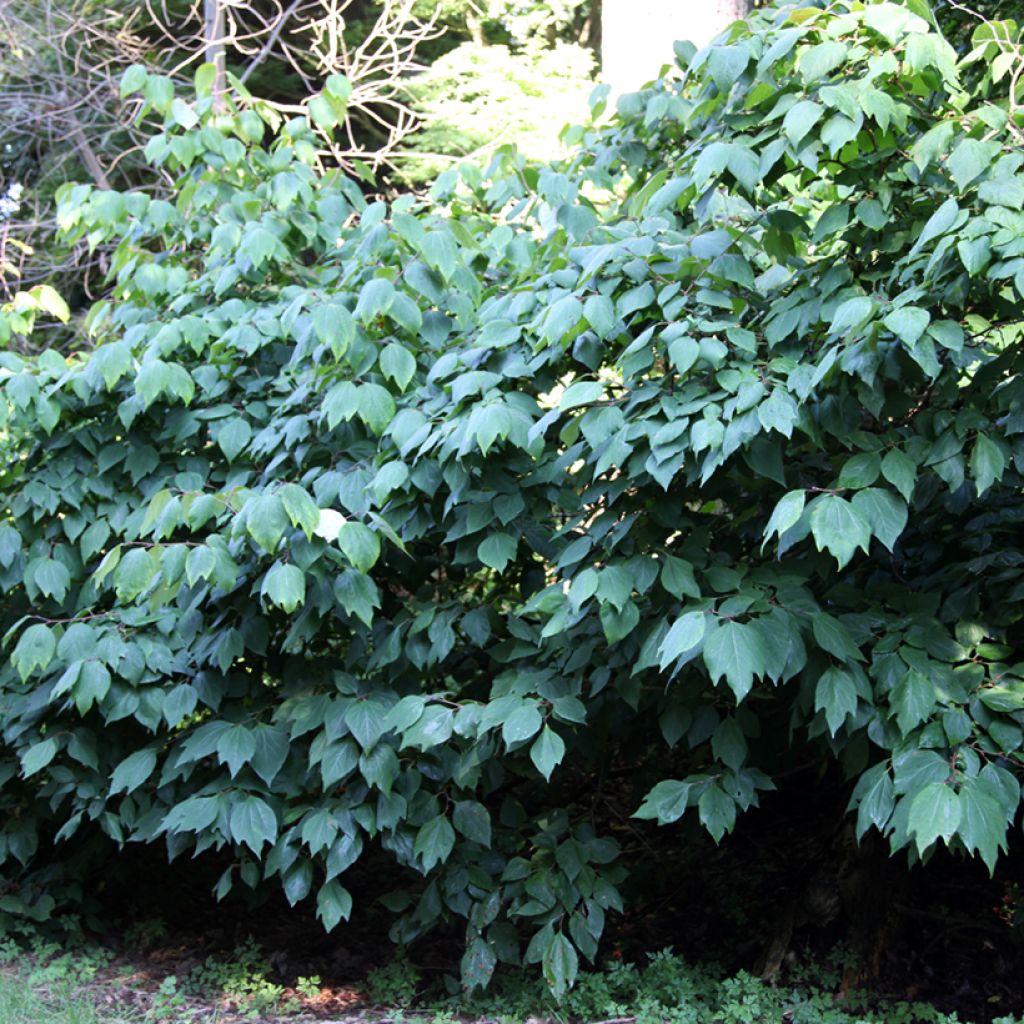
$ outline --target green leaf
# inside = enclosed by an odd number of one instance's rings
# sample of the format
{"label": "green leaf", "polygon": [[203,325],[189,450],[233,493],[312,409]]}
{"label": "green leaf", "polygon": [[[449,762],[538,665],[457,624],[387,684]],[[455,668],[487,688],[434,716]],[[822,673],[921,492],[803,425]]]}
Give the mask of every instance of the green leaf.
{"label": "green leaf", "polygon": [[811,622],[814,639],[819,646],[842,662],[849,663],[865,660],[863,656],[851,637],[847,629],[840,620],[824,612],[816,612],[811,615]]}
{"label": "green leaf", "polygon": [[111,777],[111,795],[123,792],[130,794],[140,787],[152,774],[156,766],[157,756],[155,751],[146,748],[130,755],[118,764]]}
{"label": "green leaf", "polygon": [[751,57],[749,48],[743,44],[736,45],[716,45],[712,47],[708,59],[708,67],[711,78],[720,92],[728,93],[746,69]]}
{"label": "green leaf", "polygon": [[385,315],[394,303],[396,293],[393,284],[385,278],[378,277],[366,282],[361,288],[355,311],[355,317],[367,326],[380,316]]}
{"label": "green leaf", "polygon": [[471,993],[476,989],[486,988],[492,978],[497,962],[497,955],[493,944],[478,936],[471,941],[467,947],[461,962],[461,976],[462,982],[467,991]]}
{"label": "green leaf", "polygon": [[232,779],[253,758],[256,748],[255,734],[245,725],[236,724],[224,730],[218,739],[216,749],[217,755],[220,762],[227,765]]}
{"label": "green leaf", "polygon": [[555,933],[543,954],[542,967],[544,978],[556,999],[560,999],[574,984],[578,973],[578,956],[571,942],[562,933]]}
{"label": "green leaf", "polygon": [[942,782],[932,782],[911,798],[908,822],[908,831],[914,838],[918,853],[922,854],[940,838],[948,844],[960,825],[962,814],[960,798],[949,784]]}
{"label": "green leaf", "polygon": [[325,751],[320,764],[321,777],[324,789],[329,789],[350,775],[357,768],[359,761],[359,750],[351,740],[343,740],[329,746]]}
{"label": "green leaf", "polygon": [[395,382],[402,391],[406,390],[416,372],[416,360],[412,353],[401,344],[395,342],[386,346],[380,356],[380,368],[385,377]]}
{"label": "green leaf", "polygon": [[583,315],[583,306],[579,299],[572,295],[568,295],[555,302],[549,309],[544,323],[543,336],[546,341],[565,344],[576,329]]}
{"label": "green leaf", "polygon": [[912,306],[903,306],[892,311],[883,318],[883,323],[906,345],[912,348],[920,339],[928,328],[931,318],[927,310]]}
{"label": "green leaf", "polygon": [[252,729],[255,747],[250,763],[255,773],[270,787],[287,760],[290,748],[287,733],[282,729],[260,723]]}
{"label": "green leaf", "polygon": [[805,83],[813,83],[825,77],[846,61],[849,51],[847,45],[838,42],[828,41],[803,49],[798,58],[797,64],[803,79]]}
{"label": "green leaf", "polygon": [[564,741],[551,727],[545,724],[539,735],[530,748],[530,757],[538,771],[549,781],[554,770],[564,759],[566,749]]}
{"label": "green leaf", "polygon": [[274,843],[277,837],[277,819],[271,807],[260,797],[248,794],[233,805],[229,818],[229,826],[232,839],[237,843],[248,846],[259,857],[264,845]]}
{"label": "green leaf", "polygon": [[855,714],[858,702],[856,685],[854,679],[846,670],[838,668],[829,668],[819,679],[815,692],[815,710],[824,710],[830,733],[834,736],[845,722],[846,718]]}
{"label": "green leaf", "polygon": [[502,573],[509,562],[515,558],[518,545],[516,538],[506,533],[497,532],[491,534],[481,541],[477,548],[477,556],[483,564]]}
{"label": "green leaf", "polygon": [[156,573],[158,564],[147,549],[137,547],[131,549],[120,560],[114,573],[115,588],[118,600],[128,602],[136,598],[148,588]]}
{"label": "green leaf", "polygon": [[447,860],[453,850],[456,838],[454,830],[446,817],[442,814],[431,819],[419,829],[414,845],[414,855],[421,858],[424,873],[429,872],[434,866]]}
{"label": "green leaf", "polygon": [[712,784],[705,789],[698,801],[698,810],[701,823],[716,842],[720,841],[726,832],[732,832],[736,818],[736,802],[718,784]]}
{"label": "green leaf", "polygon": [[687,612],[678,618],[666,634],[659,647],[660,668],[663,670],[683,654],[695,648],[704,637],[706,628],[706,614],[702,611]]}
{"label": "green leaf", "polygon": [[739,703],[752,688],[754,676],[763,675],[766,657],[760,633],[753,625],[731,621],[723,624],[713,631],[706,641],[703,650],[703,658],[713,682],[717,683],[724,677]]}
{"label": "green leaf", "polygon": [[985,434],[978,432],[970,459],[970,468],[979,496],[986,492],[993,484],[1001,480],[1006,468],[1007,462],[1002,448]]}
{"label": "green leaf", "polygon": [[297,566],[277,561],[264,576],[261,591],[264,597],[287,613],[293,612],[305,602],[306,592],[305,574]]}
{"label": "green leaf", "polygon": [[452,820],[455,829],[467,838],[488,848],[491,846],[491,822],[490,815],[483,805],[475,801],[457,801],[454,805]]}
{"label": "green leaf", "polygon": [[[660,578],[663,586],[669,593],[678,598],[689,597],[700,600],[701,592],[695,579],[692,565],[680,558],[667,554],[663,559],[663,565]],[[632,588],[627,576],[625,598],[629,595]]]}
{"label": "green leaf", "polygon": [[856,834],[859,841],[872,824],[881,831],[885,829],[892,815],[895,803],[893,782],[886,761],[876,765],[863,774],[858,782],[854,792],[853,802],[857,802],[858,812]]}
{"label": "green leaf", "polygon": [[659,824],[667,824],[678,820],[686,810],[694,787],[690,782],[674,780],[664,780],[653,787],[645,797],[641,806],[633,816],[640,819],[657,819]]}
{"label": "green leaf", "polygon": [[364,749],[369,749],[375,744],[385,730],[385,709],[375,701],[367,699],[358,699],[349,706],[345,716],[345,721],[352,733]]}
{"label": "green leaf", "polygon": [[831,333],[838,336],[844,336],[856,333],[867,323],[874,313],[875,306],[873,301],[865,296],[856,296],[840,304],[836,309],[831,322]]}
{"label": "green leaf", "polygon": [[789,492],[778,501],[765,528],[763,537],[762,550],[772,536],[776,535],[781,536],[799,521],[803,513],[805,505],[805,493],[802,489]]}
{"label": "green leaf", "polygon": [[338,825],[329,809],[322,809],[309,814],[304,818],[301,830],[301,840],[309,849],[311,854],[317,854],[331,847],[339,831]]}
{"label": "green leaf", "polygon": [[936,701],[935,683],[915,669],[911,669],[903,675],[890,692],[890,705],[896,712],[897,723],[902,734],[906,736],[918,725],[929,717],[934,709]]}
{"label": "green leaf", "polygon": [[146,66],[139,64],[132,64],[124,70],[121,77],[119,95],[123,99],[132,94],[140,91],[146,83],[148,72]]}
{"label": "green leaf", "polygon": [[840,570],[848,563],[859,546],[867,554],[870,542],[870,526],[848,501],[836,495],[824,495],[814,502],[810,517],[811,531],[819,551],[828,550],[836,559]]}
{"label": "green leaf", "polygon": [[586,300],[583,311],[585,319],[601,340],[610,335],[616,322],[613,303],[609,298],[603,295],[592,295]]}
{"label": "green leaf", "polygon": [[367,573],[376,563],[380,556],[381,548],[379,535],[363,524],[347,520],[340,527],[337,537],[337,543],[353,568],[362,573]]}
{"label": "green leaf", "polygon": [[350,917],[353,903],[351,894],[342,886],[337,881],[331,880],[322,885],[317,895],[317,916],[321,921],[325,930],[329,933],[343,920],[347,921]]}
{"label": "green leaf", "polygon": [[511,746],[522,742],[532,737],[540,730],[543,723],[542,717],[536,705],[528,702],[522,704],[508,715],[502,726],[502,736],[507,746]]}
{"label": "green leaf", "polygon": [[897,489],[909,504],[912,497],[917,475],[917,464],[898,448],[891,448],[882,460],[881,469],[883,477]]}
{"label": "green leaf", "polygon": [[735,771],[739,770],[746,759],[748,749],[745,737],[741,728],[735,717],[727,716],[719,724],[712,736],[712,755],[717,760]]}
{"label": "green leaf", "polygon": [[11,662],[24,683],[35,669],[46,670],[56,653],[57,645],[53,630],[45,624],[37,623],[28,627],[22,634],[11,656]]}
{"label": "green leaf", "polygon": [[44,597],[51,597],[57,601],[62,601],[68,593],[68,589],[71,585],[71,575],[66,565],[53,558],[40,558],[35,564],[35,569],[32,574],[33,581]]}
{"label": "green leaf", "polygon": [[199,119],[194,109],[181,98],[176,98],[172,101],[171,108],[171,113],[175,120],[183,129],[188,130],[195,127],[198,123]]}
{"label": "green leaf", "polygon": [[946,166],[953,179],[962,191],[990,168],[1000,149],[999,143],[987,142],[966,138],[958,144],[948,158]]}
{"label": "green leaf", "polygon": [[320,525],[321,511],[305,489],[295,483],[286,483],[278,492],[284,510],[291,524],[302,529],[309,539]]}
{"label": "green leaf", "polygon": [[567,411],[580,406],[593,404],[603,399],[605,391],[603,383],[593,381],[577,381],[570,385],[563,393],[559,402],[560,410]]}
{"label": "green leaf", "polygon": [[246,505],[246,528],[248,533],[258,545],[271,554],[275,552],[289,525],[288,517],[280,495],[265,493],[253,497]]}
{"label": "green leaf", "polygon": [[908,521],[908,509],[906,503],[887,490],[878,488],[868,488],[857,493],[852,500],[853,509],[865,521],[869,524],[871,531],[889,551],[893,550]]}
{"label": "green leaf", "polygon": [[58,751],[58,746],[56,740],[52,738],[46,738],[24,749],[20,754],[23,776],[28,777],[40,771],[52,762]]}
{"label": "green leaf", "polygon": [[217,443],[229,462],[234,462],[237,458],[248,445],[252,437],[252,429],[247,420],[241,417],[233,417],[226,422],[217,433]]}
{"label": "green leaf", "polygon": [[810,100],[801,100],[792,106],[787,112],[783,120],[783,129],[792,146],[798,147],[810,131],[821,118],[825,109],[819,104]]}
{"label": "green leaf", "polygon": [[357,395],[358,409],[358,415],[372,432],[377,435],[383,434],[394,418],[396,413],[396,406],[393,398],[387,389],[378,384],[366,383],[359,386]]}
{"label": "green leaf", "polygon": [[992,875],[1000,849],[1006,849],[1006,818],[1003,809],[995,799],[981,788],[977,781],[972,779],[967,781],[958,794],[961,816],[958,826],[958,834],[969,853],[978,852]]}
{"label": "green leaf", "polygon": [[845,462],[841,470],[837,487],[842,488],[858,489],[870,486],[878,477],[880,470],[880,460],[876,452],[855,454]]}

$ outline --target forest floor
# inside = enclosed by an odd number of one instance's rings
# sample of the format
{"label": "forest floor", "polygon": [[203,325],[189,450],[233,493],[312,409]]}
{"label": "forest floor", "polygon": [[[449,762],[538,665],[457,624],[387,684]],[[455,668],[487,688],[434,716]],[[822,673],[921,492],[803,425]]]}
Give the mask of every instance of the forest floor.
{"label": "forest floor", "polygon": [[700,828],[656,829],[624,820],[617,836],[631,874],[623,888],[627,913],[610,917],[598,965],[585,973],[566,1001],[557,1005],[535,974],[500,969],[489,991],[473,999],[460,998],[457,979],[462,936],[457,928],[428,935],[397,957],[387,935],[392,919],[376,898],[400,882],[392,860],[370,857],[354,866],[345,882],[357,896],[352,920],[327,936],[305,903],[291,909],[280,895],[216,900],[209,894],[224,865],[200,860],[168,866],[152,851],[125,852],[98,872],[80,917],[62,919],[63,930],[0,940],[0,1024],[239,1024],[243,1022],[445,1024],[474,1020],[518,1024],[557,1021],[656,1024],[1024,1024],[1024,855],[1003,857],[991,879],[982,865],[944,852],[923,868],[889,856],[886,843],[867,837],[857,845],[844,818],[799,800],[782,799],[741,820],[734,835],[716,847]]}

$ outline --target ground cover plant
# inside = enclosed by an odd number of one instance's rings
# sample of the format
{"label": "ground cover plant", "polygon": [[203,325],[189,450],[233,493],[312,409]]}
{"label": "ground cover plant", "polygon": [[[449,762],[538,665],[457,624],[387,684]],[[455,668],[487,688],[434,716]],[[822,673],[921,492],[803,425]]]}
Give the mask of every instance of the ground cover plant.
{"label": "ground cover plant", "polygon": [[[440,926],[465,929],[464,985],[485,986],[499,964],[536,964],[559,996],[596,953],[608,913],[619,913],[627,860],[591,797],[626,767],[635,817],[669,826],[695,818],[719,841],[795,760],[812,756],[841,770],[858,836],[877,829],[900,856],[927,860],[941,844],[994,867],[1018,813],[1024,694],[1020,665],[1021,298],[1024,293],[1024,184],[1016,25],[982,24],[964,63],[936,29],[927,5],[837,1],[822,7],[775,4],[699,54],[680,46],[681,75],[624,100],[610,127],[571,132],[578,156],[564,166],[533,167],[506,150],[489,169],[446,173],[427,200],[372,201],[338,171],[317,177],[308,119],[283,120],[239,90],[226,112],[213,109],[210,67],[198,71],[194,98],[138,68],[124,79],[166,123],[146,156],[178,182],[176,203],[78,186],[61,193],[60,223],[72,239],[114,244],[112,293],[88,318],[96,350],[85,356],[1,357],[0,409],[9,461],[0,478],[0,579],[8,657],[0,670],[1,923],[44,919],[78,894],[74,879],[127,843],[164,844],[168,855],[225,859],[217,891],[280,885],[292,904],[310,899],[329,930],[353,909],[344,873],[372,849],[394,859],[393,938],[407,943]],[[316,121],[343,116],[347,83],[335,77],[308,106]]]}
{"label": "ground cover plant", "polygon": [[[969,1019],[911,999],[879,999],[857,991],[840,992],[843,951],[805,965],[783,984],[770,984],[741,970],[734,975],[712,966],[694,966],[668,949],[648,956],[640,964],[613,960],[584,975],[568,997],[557,1002],[540,978],[508,975],[476,997],[446,992],[443,985],[428,982],[401,956],[369,974],[358,989],[344,989],[342,1005],[319,977],[289,977],[287,986],[268,976],[283,977],[269,966],[252,940],[234,952],[208,957],[200,968],[171,963],[158,945],[145,954],[132,947],[114,950],[79,943],[63,948],[36,938],[23,947],[0,946],[0,1024],[246,1024],[311,1024],[315,1020],[382,1024],[523,1024],[530,1020],[555,1024],[594,1024],[613,1020],[620,1024],[760,1024],[766,1020],[786,1024],[965,1024]],[[1020,1024],[1020,1018],[1005,1014],[993,1018],[993,1024]]]}

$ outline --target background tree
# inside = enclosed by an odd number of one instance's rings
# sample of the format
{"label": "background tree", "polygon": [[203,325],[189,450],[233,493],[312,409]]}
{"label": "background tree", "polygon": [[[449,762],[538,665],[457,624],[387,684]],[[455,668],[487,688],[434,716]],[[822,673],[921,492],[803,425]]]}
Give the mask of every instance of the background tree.
{"label": "background tree", "polygon": [[754,0],[697,0],[690,2],[675,0],[602,0],[602,17],[601,77],[617,93],[636,89],[655,76],[660,65],[672,63],[672,42],[686,40],[701,48],[736,20],[745,17],[754,8]]}

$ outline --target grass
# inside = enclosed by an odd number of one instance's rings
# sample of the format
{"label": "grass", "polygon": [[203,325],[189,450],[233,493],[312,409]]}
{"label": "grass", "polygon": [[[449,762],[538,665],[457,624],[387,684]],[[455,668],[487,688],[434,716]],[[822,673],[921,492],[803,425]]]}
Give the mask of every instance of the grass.
{"label": "grass", "polygon": [[0,973],[0,1024],[139,1024],[140,1018],[100,1014],[91,1002],[77,997],[71,982],[64,982],[42,990],[36,989],[29,985],[24,977],[13,973]]}

